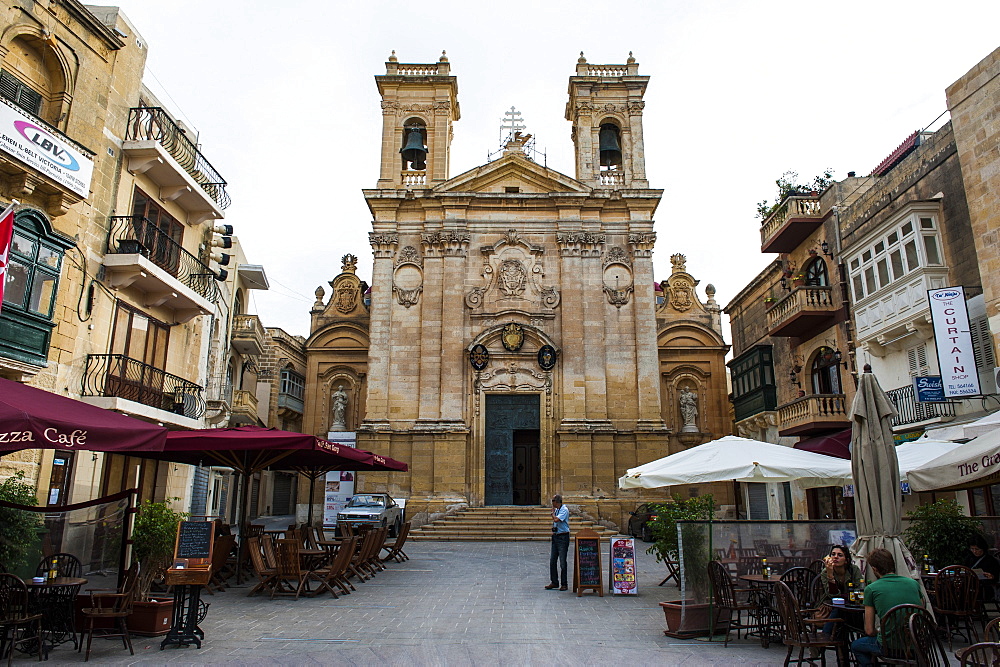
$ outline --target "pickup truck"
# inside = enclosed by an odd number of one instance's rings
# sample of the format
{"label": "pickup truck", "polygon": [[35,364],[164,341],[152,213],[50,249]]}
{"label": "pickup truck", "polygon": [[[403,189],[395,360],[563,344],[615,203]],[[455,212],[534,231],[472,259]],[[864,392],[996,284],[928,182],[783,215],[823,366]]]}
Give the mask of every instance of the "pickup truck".
{"label": "pickup truck", "polygon": [[337,513],[337,534],[343,534],[342,526],[348,525],[352,530],[365,525],[374,527],[389,526],[389,535],[394,537],[398,535],[403,522],[403,509],[390,495],[383,493],[361,493],[353,496],[346,506]]}

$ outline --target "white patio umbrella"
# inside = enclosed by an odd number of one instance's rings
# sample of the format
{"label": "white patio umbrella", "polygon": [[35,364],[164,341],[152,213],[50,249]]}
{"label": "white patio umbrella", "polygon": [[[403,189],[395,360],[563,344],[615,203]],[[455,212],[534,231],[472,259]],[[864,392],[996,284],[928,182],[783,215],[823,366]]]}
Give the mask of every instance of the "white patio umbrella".
{"label": "white patio umbrella", "polygon": [[993,482],[1000,477],[1000,430],[995,430],[956,447],[950,451],[910,471],[908,477],[911,489],[915,491],[923,491],[971,487]]}
{"label": "white patio umbrella", "polygon": [[796,481],[804,488],[842,485],[851,483],[851,471],[849,462],[845,460],[765,442],[734,436],[727,436],[628,470],[619,480],[619,488],[657,488],[666,486],[725,481],[750,482],[777,482]]}
{"label": "white patio umbrella", "polygon": [[991,414],[985,416],[971,423],[965,425],[964,430],[964,438],[971,438],[978,437],[1000,431],[1000,410]]}
{"label": "white patio umbrella", "polygon": [[909,476],[911,471],[922,467],[931,461],[952,451],[961,445],[955,442],[949,441],[919,439],[898,445],[895,449],[898,461],[901,482],[910,482]]}

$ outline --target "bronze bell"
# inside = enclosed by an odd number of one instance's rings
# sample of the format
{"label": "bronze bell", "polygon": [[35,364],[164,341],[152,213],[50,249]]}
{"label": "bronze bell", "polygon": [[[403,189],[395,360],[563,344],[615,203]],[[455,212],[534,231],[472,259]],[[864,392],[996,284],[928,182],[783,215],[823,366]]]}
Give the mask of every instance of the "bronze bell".
{"label": "bronze bell", "polygon": [[423,142],[423,129],[415,126],[406,128],[406,140],[403,148],[399,151],[406,162],[409,162],[413,170],[425,170],[427,150]]}
{"label": "bronze bell", "polygon": [[608,123],[601,125],[599,136],[600,166],[610,166],[621,165],[622,161],[622,153],[618,138],[619,130],[614,124]]}

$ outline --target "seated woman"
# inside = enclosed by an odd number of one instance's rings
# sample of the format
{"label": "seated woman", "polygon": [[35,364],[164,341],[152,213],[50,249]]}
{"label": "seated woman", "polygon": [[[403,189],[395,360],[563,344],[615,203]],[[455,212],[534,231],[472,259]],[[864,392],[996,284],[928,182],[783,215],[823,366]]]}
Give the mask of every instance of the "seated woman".
{"label": "seated woman", "polygon": [[[853,563],[849,549],[843,545],[834,545],[830,550],[829,555],[824,558],[825,569],[820,574],[823,584],[823,596],[817,603],[816,618],[841,618],[840,610],[833,608],[831,601],[833,597],[847,598],[848,592],[852,586],[857,590],[862,590],[863,578],[859,568]],[[824,625],[823,631],[832,635],[835,623],[829,622]]]}
{"label": "seated woman", "polygon": [[976,534],[969,537],[968,544],[969,552],[963,564],[973,569],[981,569],[989,581],[980,581],[980,599],[984,601],[992,601],[995,596],[995,585],[1000,575],[1000,561],[989,553],[987,542],[982,535]]}

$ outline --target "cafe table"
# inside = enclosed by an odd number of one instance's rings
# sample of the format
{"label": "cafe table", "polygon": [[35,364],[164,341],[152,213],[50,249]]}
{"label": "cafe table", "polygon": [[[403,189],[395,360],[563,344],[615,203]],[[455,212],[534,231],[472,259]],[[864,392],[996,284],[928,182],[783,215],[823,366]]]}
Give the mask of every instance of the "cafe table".
{"label": "cafe table", "polygon": [[34,612],[42,614],[42,629],[48,648],[71,640],[77,649],[77,640],[75,626],[75,600],[80,587],[88,583],[88,579],[77,577],[56,577],[38,583],[31,578],[24,580],[29,592],[29,606]]}
{"label": "cafe table", "polygon": [[752,589],[751,598],[757,605],[756,615],[756,631],[747,634],[758,636],[762,647],[767,648],[772,641],[781,642],[781,622],[780,617],[773,603],[773,585],[781,580],[780,576],[772,575],[765,577],[761,574],[747,574],[737,577],[742,581],[749,583]]}

